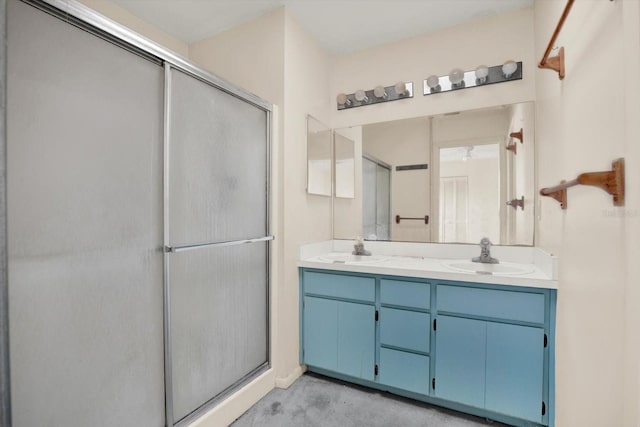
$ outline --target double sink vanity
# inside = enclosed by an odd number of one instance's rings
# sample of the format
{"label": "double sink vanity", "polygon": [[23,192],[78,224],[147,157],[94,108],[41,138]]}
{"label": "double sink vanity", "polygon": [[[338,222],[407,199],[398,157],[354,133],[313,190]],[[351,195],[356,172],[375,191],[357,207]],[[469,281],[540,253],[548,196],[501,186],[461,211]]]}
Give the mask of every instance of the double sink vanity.
{"label": "double sink vanity", "polygon": [[554,347],[557,276],[556,258],[534,247],[493,247],[491,254],[501,261],[495,264],[471,262],[480,253],[477,245],[382,242],[366,242],[371,256],[352,255],[353,241],[334,240],[302,246],[300,256],[300,361],[310,371],[403,396],[517,426],[553,426],[554,396]]}

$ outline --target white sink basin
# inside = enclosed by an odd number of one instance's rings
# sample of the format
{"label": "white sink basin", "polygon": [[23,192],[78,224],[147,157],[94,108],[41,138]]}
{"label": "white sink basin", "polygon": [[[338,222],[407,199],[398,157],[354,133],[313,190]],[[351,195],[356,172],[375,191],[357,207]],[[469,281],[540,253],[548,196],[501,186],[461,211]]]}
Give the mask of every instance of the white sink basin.
{"label": "white sink basin", "polygon": [[372,255],[368,256],[361,256],[343,253],[333,253],[319,256],[318,255],[318,259],[323,262],[337,263],[356,264],[362,264],[375,263],[387,260],[389,257]]}
{"label": "white sink basin", "polygon": [[479,263],[468,261],[448,261],[443,263],[444,266],[454,271],[469,273],[501,275],[519,275],[528,274],[534,272],[535,267],[531,265],[505,262],[501,262],[498,264],[493,264]]}

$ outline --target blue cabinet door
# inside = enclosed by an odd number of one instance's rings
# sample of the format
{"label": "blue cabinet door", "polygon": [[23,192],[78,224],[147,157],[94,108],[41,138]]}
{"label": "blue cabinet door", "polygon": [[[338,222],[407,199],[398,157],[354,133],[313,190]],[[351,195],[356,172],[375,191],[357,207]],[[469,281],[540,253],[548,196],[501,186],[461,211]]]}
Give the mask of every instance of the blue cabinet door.
{"label": "blue cabinet door", "polygon": [[543,350],[544,330],[539,328],[487,322],[486,394],[485,399],[486,409],[532,421],[542,422],[542,415],[541,410],[543,395]]}
{"label": "blue cabinet door", "polygon": [[469,405],[484,409],[485,381],[486,333],[486,322],[475,320],[445,316],[437,317],[435,373],[436,382],[435,395],[441,398]]}
{"label": "blue cabinet door", "polygon": [[321,298],[304,296],[304,344],[303,352],[304,362],[309,366],[321,368],[363,379],[374,380],[375,350],[375,306]]}
{"label": "blue cabinet door", "polygon": [[338,325],[338,302],[334,300],[325,299],[313,297],[304,297],[304,327],[303,334],[304,338],[303,349],[304,362],[308,365],[335,371],[338,365],[338,341],[337,337]]}
{"label": "blue cabinet door", "polygon": [[338,346],[337,371],[352,376],[373,381],[374,377],[375,357],[375,306],[338,301]]}

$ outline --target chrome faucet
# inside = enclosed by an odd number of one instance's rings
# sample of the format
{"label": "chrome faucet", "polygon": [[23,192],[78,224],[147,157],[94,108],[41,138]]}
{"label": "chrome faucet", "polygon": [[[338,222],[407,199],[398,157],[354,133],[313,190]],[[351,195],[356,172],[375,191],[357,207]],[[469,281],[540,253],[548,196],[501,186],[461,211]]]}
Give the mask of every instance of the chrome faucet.
{"label": "chrome faucet", "polygon": [[495,264],[499,263],[498,259],[491,257],[490,251],[490,247],[492,244],[489,239],[490,238],[485,237],[480,240],[481,253],[479,257],[472,258],[472,262]]}
{"label": "chrome faucet", "polygon": [[370,256],[371,252],[364,249],[364,242],[362,238],[358,236],[355,240],[354,246],[354,250],[351,254],[358,256]]}

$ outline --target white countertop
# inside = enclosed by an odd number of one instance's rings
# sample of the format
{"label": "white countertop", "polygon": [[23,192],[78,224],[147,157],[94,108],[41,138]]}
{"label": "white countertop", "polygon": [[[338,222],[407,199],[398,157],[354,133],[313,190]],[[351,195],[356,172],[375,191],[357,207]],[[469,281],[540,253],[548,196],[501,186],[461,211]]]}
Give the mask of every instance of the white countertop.
{"label": "white countertop", "polygon": [[[344,241],[327,241],[301,247],[299,267],[374,274],[456,281],[553,289],[557,289],[557,281],[555,277],[556,258],[535,248],[517,248],[513,251],[505,250],[500,251],[503,258],[497,257],[506,265],[516,263],[526,269],[526,273],[516,274],[480,274],[473,272],[458,271],[446,265],[450,263],[470,261],[470,257],[457,256],[455,245],[438,246],[439,253],[447,256],[447,258],[419,255],[407,255],[405,249],[402,255],[392,254],[394,248],[377,245],[366,245],[367,250],[371,250],[378,260],[367,261],[364,256],[365,262],[343,262],[331,261],[335,257],[351,255],[346,251]],[[421,248],[418,252],[433,256],[433,248]],[[462,245],[460,254],[465,256],[469,249],[469,245]],[[486,267],[479,264],[478,270]]]}

